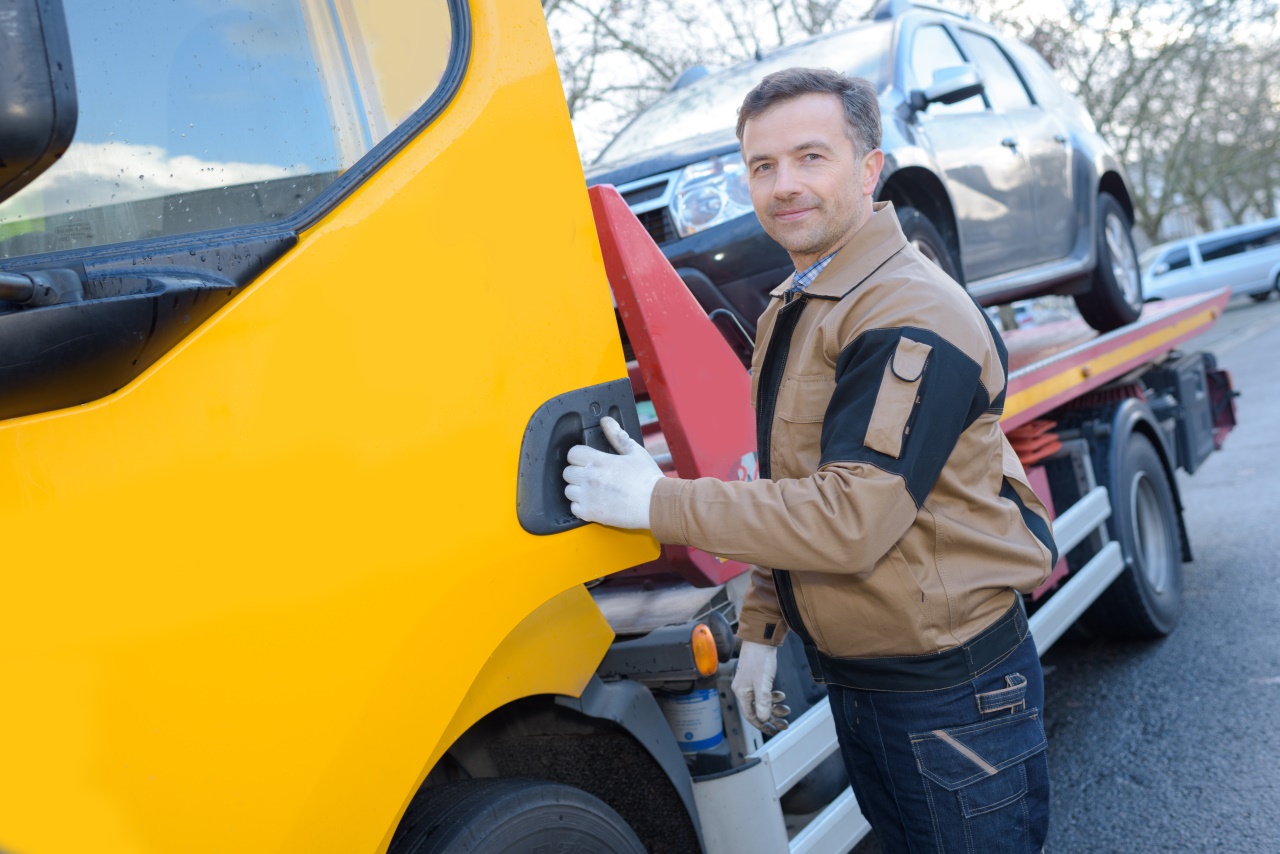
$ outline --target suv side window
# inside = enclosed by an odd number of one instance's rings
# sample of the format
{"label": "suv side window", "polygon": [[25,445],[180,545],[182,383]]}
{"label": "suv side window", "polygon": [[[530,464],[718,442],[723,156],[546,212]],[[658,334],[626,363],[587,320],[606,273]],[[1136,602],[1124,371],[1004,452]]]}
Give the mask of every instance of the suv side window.
{"label": "suv side window", "polygon": [[1199,248],[1202,260],[1208,262],[1240,254],[1255,247],[1258,232],[1247,232],[1229,237],[1216,239],[1199,244]]}
{"label": "suv side window", "polygon": [[[932,84],[934,71],[959,65],[966,62],[947,30],[942,25],[929,25],[917,30],[912,44],[911,67],[914,88],[926,88]],[[976,95],[952,105],[934,103],[928,106],[928,115],[982,112],[986,107],[981,95]]]}
{"label": "suv side window", "polygon": [[62,159],[37,180],[0,207],[0,259],[276,221],[297,213],[421,107],[441,84],[450,61],[453,36],[450,0],[434,0],[392,5],[364,1],[317,3],[306,0],[260,0],[251,4],[213,4],[197,0],[118,0],[68,4],[66,12],[81,109],[74,141]]}
{"label": "suv side window", "polygon": [[1190,267],[1191,263],[1190,255],[1188,248],[1184,246],[1171,250],[1163,259],[1163,264],[1167,265],[1167,269],[1161,271],[1156,273],[1157,276],[1179,269]]}
{"label": "suv side window", "polygon": [[998,112],[1009,112],[1030,107],[1034,103],[1021,79],[1000,47],[989,37],[961,29],[960,36],[962,45],[977,66],[984,83],[986,94],[994,110]]}

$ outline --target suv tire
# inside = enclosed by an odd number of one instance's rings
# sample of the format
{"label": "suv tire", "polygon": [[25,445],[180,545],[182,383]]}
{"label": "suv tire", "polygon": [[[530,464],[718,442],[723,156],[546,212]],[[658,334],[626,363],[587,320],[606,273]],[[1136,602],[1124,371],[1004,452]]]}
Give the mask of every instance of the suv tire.
{"label": "suv tire", "polygon": [[1095,221],[1097,252],[1097,262],[1092,275],[1090,292],[1076,295],[1075,300],[1080,313],[1090,326],[1102,332],[1110,331],[1135,321],[1141,314],[1143,299],[1137,256],[1130,231],[1131,224],[1123,208],[1115,197],[1105,192],[1098,195]]}
{"label": "suv tire", "polygon": [[961,282],[957,265],[944,239],[931,221],[916,208],[907,206],[895,209],[903,232],[908,242],[929,260],[936,264],[949,276],[957,282]]}

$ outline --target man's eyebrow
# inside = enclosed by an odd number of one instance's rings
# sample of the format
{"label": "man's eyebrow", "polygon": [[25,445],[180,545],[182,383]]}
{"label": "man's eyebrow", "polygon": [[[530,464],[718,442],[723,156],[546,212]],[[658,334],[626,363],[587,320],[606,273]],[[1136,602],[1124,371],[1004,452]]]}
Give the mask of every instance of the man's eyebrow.
{"label": "man's eyebrow", "polygon": [[828,144],[820,140],[811,140],[797,144],[791,149],[792,153],[798,152],[810,149],[819,149],[828,151],[832,150]]}

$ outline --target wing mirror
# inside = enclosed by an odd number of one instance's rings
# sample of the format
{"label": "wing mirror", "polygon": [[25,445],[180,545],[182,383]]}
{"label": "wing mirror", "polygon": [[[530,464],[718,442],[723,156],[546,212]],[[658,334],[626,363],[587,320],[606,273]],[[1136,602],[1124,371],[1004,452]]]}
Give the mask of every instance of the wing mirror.
{"label": "wing mirror", "polygon": [[1168,272],[1171,268],[1169,264],[1165,262],[1158,263],[1152,271],[1152,276],[1159,276]]}
{"label": "wing mirror", "polygon": [[0,201],[9,198],[45,171],[64,153],[71,142],[77,122],[78,106],[69,42],[61,0],[9,0],[0,19]]}
{"label": "wing mirror", "polygon": [[960,65],[934,70],[933,81],[928,88],[912,90],[908,95],[911,108],[918,112],[923,111],[932,103],[954,104],[982,93],[985,87],[973,65],[967,63]]}

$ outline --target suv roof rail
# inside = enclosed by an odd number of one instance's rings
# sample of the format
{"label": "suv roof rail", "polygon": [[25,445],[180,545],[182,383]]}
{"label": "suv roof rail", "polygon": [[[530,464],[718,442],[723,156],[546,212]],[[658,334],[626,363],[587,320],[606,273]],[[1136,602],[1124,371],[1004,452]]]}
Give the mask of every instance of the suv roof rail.
{"label": "suv roof rail", "polygon": [[960,11],[956,9],[936,4],[917,2],[913,0],[878,0],[866,15],[870,19],[879,21],[893,19],[899,17],[912,9],[923,9],[950,15],[965,19],[973,18],[969,11]]}

